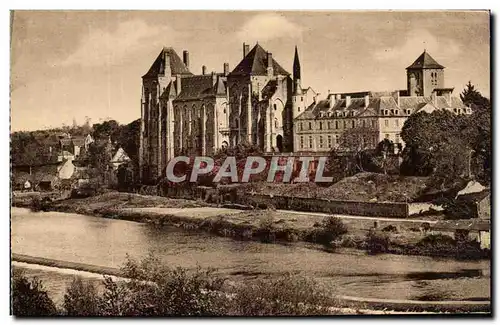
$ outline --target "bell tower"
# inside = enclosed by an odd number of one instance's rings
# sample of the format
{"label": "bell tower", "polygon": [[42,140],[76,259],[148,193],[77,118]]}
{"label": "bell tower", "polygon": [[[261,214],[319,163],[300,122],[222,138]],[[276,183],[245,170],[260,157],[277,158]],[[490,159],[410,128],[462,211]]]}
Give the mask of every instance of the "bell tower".
{"label": "bell tower", "polygon": [[444,67],[435,61],[425,49],[424,52],[417,58],[413,64],[406,68],[407,72],[407,88],[409,96],[431,96],[432,92],[437,88],[444,88]]}

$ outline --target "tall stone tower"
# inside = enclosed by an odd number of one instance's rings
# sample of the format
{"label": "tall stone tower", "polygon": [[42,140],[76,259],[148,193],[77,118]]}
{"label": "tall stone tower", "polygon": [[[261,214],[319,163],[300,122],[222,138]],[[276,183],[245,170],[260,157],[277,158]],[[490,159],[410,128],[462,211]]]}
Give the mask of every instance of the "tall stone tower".
{"label": "tall stone tower", "polygon": [[407,84],[408,94],[411,96],[431,96],[434,89],[444,87],[444,67],[438,63],[425,51],[417,58],[413,64],[406,68],[407,72]]}

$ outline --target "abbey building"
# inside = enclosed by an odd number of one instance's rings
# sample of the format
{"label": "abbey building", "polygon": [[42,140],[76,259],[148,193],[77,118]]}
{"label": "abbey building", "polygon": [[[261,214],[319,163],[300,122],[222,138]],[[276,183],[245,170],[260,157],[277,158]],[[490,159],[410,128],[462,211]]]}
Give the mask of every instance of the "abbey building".
{"label": "abbey building", "polygon": [[182,60],[173,48],[163,48],[149,70],[143,77],[141,109],[140,167],[141,179],[146,180],[156,179],[164,175],[168,161],[176,155],[210,155],[220,148],[245,142],[257,145],[265,152],[290,152],[294,149],[293,120],[315,101],[316,94],[311,88],[303,89],[300,80],[300,62],[296,48],[292,75],[283,68],[270,53],[257,44],[250,50],[249,45],[243,44],[242,59],[233,70],[229,72],[229,63],[224,63],[222,72],[207,72],[204,66],[200,75],[194,75],[189,69],[189,53],[184,50]]}
{"label": "abbey building", "polygon": [[342,134],[351,129],[361,130],[362,148],[372,148],[384,138],[402,144],[400,133],[404,123],[411,114],[422,111],[431,112],[437,109],[446,109],[458,114],[470,114],[471,110],[463,104],[460,98],[452,95],[453,89],[444,87],[444,67],[438,63],[425,51],[406,69],[407,81],[406,89],[384,92],[329,93],[323,100],[311,87],[303,88],[301,81],[301,67],[297,47],[295,50],[292,75],[277,62],[274,56],[257,43],[251,50],[248,44],[243,44],[241,60],[231,72],[228,63],[222,64],[222,72],[207,72],[204,66],[197,76],[191,72],[188,51],[183,51],[182,60],[173,48],[163,48],[149,70],[142,78],[141,121],[139,163],[141,180],[151,182],[165,175],[165,169],[169,160],[178,155],[211,155],[221,148],[246,142],[259,146],[262,151],[270,153],[283,152],[310,153],[325,152],[339,147]]}

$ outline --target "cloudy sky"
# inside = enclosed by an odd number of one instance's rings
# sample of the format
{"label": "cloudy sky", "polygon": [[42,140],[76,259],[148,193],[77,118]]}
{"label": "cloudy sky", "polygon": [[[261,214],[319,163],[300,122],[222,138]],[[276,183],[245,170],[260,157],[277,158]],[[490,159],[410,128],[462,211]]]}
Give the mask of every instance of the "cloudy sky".
{"label": "cloudy sky", "polygon": [[242,42],[250,43],[252,48],[257,40],[287,71],[292,72],[294,45],[298,46],[302,69],[303,86],[310,86],[324,95],[328,92],[350,92],[368,90],[383,90],[404,89],[406,85],[405,69],[426,49],[439,63],[445,66],[445,86],[454,87],[457,95],[470,79],[484,95],[489,96],[490,80],[489,17],[487,12],[298,12],[213,12],[132,11],[40,12],[18,11],[14,14],[11,44],[11,130],[31,130],[72,124],[73,119],[82,124],[88,116],[93,124],[111,118],[125,124],[140,117],[141,76],[145,74],[163,46],[172,46],[181,56],[184,49],[190,51],[190,71],[200,75],[202,65],[206,65],[209,71],[222,71],[223,63],[228,61],[232,70],[242,58]]}

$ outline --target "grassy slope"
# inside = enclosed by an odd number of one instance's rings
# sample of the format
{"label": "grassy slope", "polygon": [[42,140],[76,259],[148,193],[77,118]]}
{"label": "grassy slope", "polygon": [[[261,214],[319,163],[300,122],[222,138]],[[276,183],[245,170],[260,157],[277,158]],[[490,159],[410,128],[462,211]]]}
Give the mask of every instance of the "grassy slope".
{"label": "grassy slope", "polygon": [[245,184],[241,186],[241,191],[254,191],[263,194],[283,195],[288,196],[325,198],[335,200],[369,201],[374,200],[381,202],[385,201],[400,202],[410,202],[418,197],[422,191],[426,188],[427,177],[401,177],[397,175],[388,175],[373,173],[360,173],[351,177],[347,177],[336,183],[327,187],[319,186],[313,183],[282,184],[262,183]]}

